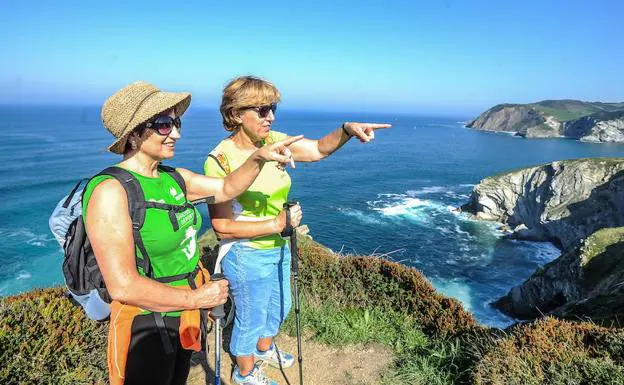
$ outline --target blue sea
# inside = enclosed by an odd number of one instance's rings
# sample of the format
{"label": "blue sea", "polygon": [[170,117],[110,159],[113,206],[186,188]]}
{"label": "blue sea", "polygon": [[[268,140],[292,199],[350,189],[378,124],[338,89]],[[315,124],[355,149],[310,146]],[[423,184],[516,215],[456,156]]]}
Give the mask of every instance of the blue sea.
{"label": "blue sea", "polygon": [[[392,123],[394,128],[378,132],[374,142],[365,145],[354,140],[321,163],[299,164],[290,172],[294,182],[290,197],[301,201],[305,221],[315,239],[336,251],[346,254],[376,255],[420,269],[442,293],[459,299],[482,323],[499,327],[514,321],[490,307],[489,303],[525,279],[539,266],[557,257],[560,251],[548,243],[534,243],[504,239],[496,223],[479,222],[451,210],[466,202],[474,185],[487,176],[508,170],[569,158],[624,156],[624,145],[592,144],[560,139],[525,140],[507,135],[479,132],[464,128],[463,123],[469,116],[445,117],[413,116],[402,114],[329,113],[279,110],[274,129],[293,135],[301,134],[318,139],[344,121],[371,121]],[[3,140],[0,149],[0,297],[36,288],[62,284],[60,248],[48,229],[48,217],[58,201],[67,194],[78,180],[96,173],[120,158],[104,151],[112,137],[100,124],[98,107],[0,107]],[[183,137],[178,143],[175,157],[169,164],[201,172],[206,155],[226,134],[221,126],[218,111],[192,107],[183,118]]]}

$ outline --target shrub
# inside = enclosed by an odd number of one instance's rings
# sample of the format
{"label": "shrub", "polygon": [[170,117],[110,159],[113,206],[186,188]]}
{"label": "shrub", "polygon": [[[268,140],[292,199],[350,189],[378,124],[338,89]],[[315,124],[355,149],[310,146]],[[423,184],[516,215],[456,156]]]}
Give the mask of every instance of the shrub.
{"label": "shrub", "polygon": [[62,288],[54,288],[34,291],[17,296],[0,299],[0,383],[5,384],[103,384],[107,382],[107,368],[105,352],[107,324],[100,324],[86,318],[81,308],[76,307],[64,297]]}
{"label": "shrub", "polygon": [[507,385],[552,384],[624,384],[624,329],[610,329],[584,322],[572,322],[550,318],[546,318],[529,324],[517,325],[509,329],[505,335],[485,348],[482,356],[472,369],[474,384],[503,384]]}
{"label": "shrub", "polygon": [[472,315],[463,309],[459,301],[438,294],[428,280],[417,270],[376,257],[340,257],[314,241],[306,240],[300,242],[301,263],[302,267],[300,274],[302,291],[311,301],[331,301],[343,307],[374,308],[379,310],[406,313],[413,317],[422,330],[429,336],[451,336],[460,334],[478,327]]}
{"label": "shrub", "polygon": [[[438,294],[424,276],[414,269],[373,257],[340,257],[312,240],[301,240],[300,245],[301,257],[300,288],[302,292],[303,327],[313,328],[320,340],[330,343],[377,342],[392,347],[397,357],[394,367],[381,378],[384,383],[443,384],[624,384],[624,330],[597,326],[589,323],[564,321],[551,318],[514,326],[504,331],[479,326],[457,301]],[[104,384],[108,380],[105,354],[107,325],[88,320],[81,310],[64,297],[62,288],[52,288],[0,299],[0,384]],[[202,236],[203,245],[214,259],[214,239]],[[292,332],[292,318],[286,326]]]}

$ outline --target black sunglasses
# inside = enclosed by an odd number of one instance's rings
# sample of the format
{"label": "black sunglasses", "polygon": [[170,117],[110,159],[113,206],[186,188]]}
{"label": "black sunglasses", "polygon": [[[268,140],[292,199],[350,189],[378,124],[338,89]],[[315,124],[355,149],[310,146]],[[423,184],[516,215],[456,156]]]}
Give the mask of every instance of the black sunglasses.
{"label": "black sunglasses", "polygon": [[255,110],[258,114],[260,118],[265,118],[269,115],[269,111],[272,111],[274,115],[277,109],[277,103],[272,103],[270,104],[259,106],[254,106],[246,107],[246,109],[251,109]]}
{"label": "black sunglasses", "polygon": [[144,127],[152,129],[158,133],[159,135],[166,136],[172,132],[174,125],[178,128],[180,132],[182,125],[180,117],[173,118],[167,115],[163,115],[165,116],[160,116],[151,121],[144,124]]}

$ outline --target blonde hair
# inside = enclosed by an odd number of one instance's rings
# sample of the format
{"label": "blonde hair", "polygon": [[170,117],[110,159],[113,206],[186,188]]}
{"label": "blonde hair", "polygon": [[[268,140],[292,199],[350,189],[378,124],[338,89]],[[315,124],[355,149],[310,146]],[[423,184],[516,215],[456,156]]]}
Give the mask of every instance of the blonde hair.
{"label": "blonde hair", "polygon": [[241,76],[230,81],[224,88],[220,109],[223,120],[223,126],[228,131],[233,131],[239,128],[240,124],[235,119],[238,112],[244,108],[257,106],[280,102],[280,93],[276,87],[271,83],[258,77],[252,76]]}

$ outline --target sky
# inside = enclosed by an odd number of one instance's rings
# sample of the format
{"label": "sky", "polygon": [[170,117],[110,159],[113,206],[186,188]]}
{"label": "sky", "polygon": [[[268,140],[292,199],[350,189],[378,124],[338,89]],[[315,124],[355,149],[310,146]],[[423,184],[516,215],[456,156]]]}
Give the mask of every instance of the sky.
{"label": "sky", "polygon": [[253,74],[270,80],[282,91],[282,108],[345,111],[403,112],[418,114],[476,114],[496,104],[506,102],[522,103],[548,99],[577,99],[593,101],[624,101],[624,28],[622,24],[624,0],[470,1],[447,0],[413,1],[214,1],[54,1],[4,0],[0,17],[0,104],[67,104],[100,105],[114,91],[135,80],[148,80],[164,90],[193,92],[194,105],[217,108],[223,86],[235,76]]}

